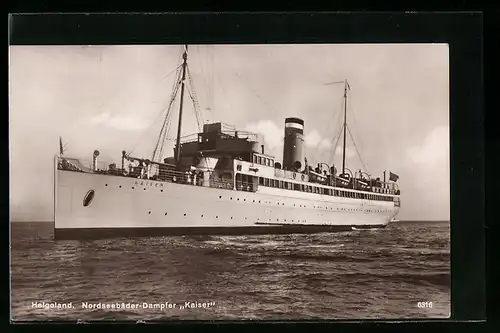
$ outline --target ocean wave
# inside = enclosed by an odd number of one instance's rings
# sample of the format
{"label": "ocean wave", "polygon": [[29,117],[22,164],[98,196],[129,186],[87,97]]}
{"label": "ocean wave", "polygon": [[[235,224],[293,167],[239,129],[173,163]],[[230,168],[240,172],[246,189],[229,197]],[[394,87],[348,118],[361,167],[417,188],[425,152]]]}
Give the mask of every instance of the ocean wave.
{"label": "ocean wave", "polygon": [[[218,319],[309,318],[323,318],[410,317],[422,316],[422,310],[415,307],[398,306],[387,298],[404,300],[420,298],[430,293],[444,306],[425,313],[426,316],[449,312],[450,264],[449,229],[415,224],[393,225],[383,231],[353,231],[341,233],[279,235],[157,237],[87,241],[54,241],[51,236],[53,225],[33,225],[28,228],[22,224],[12,233],[11,252],[11,272],[12,316],[16,319],[25,318],[42,320],[67,318],[90,320]],[[26,304],[44,299],[65,299],[97,302],[124,301],[178,301],[192,299],[196,301],[216,301],[218,305],[209,311],[158,312],[154,311],[110,311],[51,313],[31,310]]]}
{"label": "ocean wave", "polygon": [[358,273],[346,273],[341,275],[343,278],[347,278],[355,283],[359,283],[361,280],[363,283],[370,282],[396,282],[401,283],[401,282],[413,285],[420,285],[427,286],[431,285],[438,286],[450,286],[450,274],[444,273],[427,274],[407,273],[385,274],[380,274],[368,273],[364,274]]}

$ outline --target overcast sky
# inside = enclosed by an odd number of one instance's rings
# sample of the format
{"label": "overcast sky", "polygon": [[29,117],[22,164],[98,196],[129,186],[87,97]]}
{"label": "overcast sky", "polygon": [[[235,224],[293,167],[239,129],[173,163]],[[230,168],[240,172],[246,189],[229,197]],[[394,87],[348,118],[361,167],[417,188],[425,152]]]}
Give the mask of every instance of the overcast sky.
{"label": "overcast sky", "polygon": [[[336,137],[342,122],[343,84],[324,85],[328,82],[348,80],[352,89],[349,96],[347,121],[355,143],[347,136],[347,167],[354,171],[365,167],[373,177],[383,177],[383,170],[389,170],[401,176],[398,182],[401,190],[402,208],[398,218],[408,220],[449,220],[449,83],[448,46],[443,44],[361,44],[351,45],[235,45],[189,46],[188,62],[204,121],[222,120],[240,129],[260,133],[268,151],[281,161],[285,117],[295,116],[305,120],[306,156],[311,163],[324,162],[341,167],[340,140],[335,152]],[[11,216],[13,220],[53,220],[53,156],[59,152],[59,135],[67,145],[66,154],[91,161],[93,149],[100,149],[100,159],[119,163],[122,149],[134,151],[133,156],[151,157],[162,124],[162,113],[169,101],[175,75],[174,69],[180,64],[182,46],[10,46],[9,82],[10,109]],[[183,136],[195,132],[197,124],[189,94],[186,94]],[[175,137],[177,119],[174,115],[169,137]],[[167,141],[164,155],[171,155],[172,141]],[[178,98],[173,110],[177,114]]]}

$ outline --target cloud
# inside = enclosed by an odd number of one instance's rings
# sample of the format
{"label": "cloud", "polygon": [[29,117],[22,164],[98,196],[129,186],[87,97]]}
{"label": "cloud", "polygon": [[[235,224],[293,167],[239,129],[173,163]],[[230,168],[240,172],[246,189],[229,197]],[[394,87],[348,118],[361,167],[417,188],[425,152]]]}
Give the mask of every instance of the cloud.
{"label": "cloud", "polygon": [[449,148],[449,126],[442,126],[436,128],[428,134],[424,141],[421,145],[412,147],[409,148],[407,154],[409,158],[412,162],[421,166],[432,167],[438,165],[448,164]]}
{"label": "cloud", "polygon": [[[355,156],[356,154],[353,150],[347,147],[346,148],[346,158],[350,158]],[[335,153],[335,155],[341,156],[342,154],[342,147],[337,147]]]}
{"label": "cloud", "polygon": [[102,113],[98,115],[91,118],[91,122],[94,124],[101,124],[113,128],[120,130],[131,131],[137,131],[146,129],[148,126],[145,121],[137,117],[131,116],[111,116],[107,113]]}
{"label": "cloud", "polygon": [[[407,149],[406,154],[406,162],[401,171],[401,180],[399,185],[402,191],[403,200],[406,202],[406,210],[409,216],[417,216],[422,219],[434,219],[449,220],[450,190],[449,147],[449,126],[439,126],[430,131],[420,145],[416,145]],[[418,201],[419,206],[411,204]],[[418,207],[426,207],[423,210]],[[425,190],[425,195],[421,195]],[[432,191],[428,190],[432,187]]]}
{"label": "cloud", "polygon": [[277,126],[273,121],[269,120],[263,120],[256,123],[252,123],[246,126],[246,130],[260,135],[263,137],[265,145],[272,150],[276,150],[283,145],[284,129]]}
{"label": "cloud", "polygon": [[322,138],[317,130],[312,130],[309,134],[305,136],[305,142],[306,146],[307,146],[320,149],[326,149],[331,148],[332,144],[329,140],[323,139]]}
{"label": "cloud", "polygon": [[[277,157],[281,156],[283,152],[284,136],[284,129],[271,120],[262,120],[246,126],[245,130],[255,133],[259,135],[260,142],[265,144],[268,153]],[[323,140],[317,130],[313,130],[304,137],[304,143],[306,147],[312,148],[312,152],[308,156],[311,161],[317,160],[313,157],[317,157],[332,147],[332,143],[328,140],[324,139]],[[349,157],[355,154],[349,150],[347,150],[346,156]]]}

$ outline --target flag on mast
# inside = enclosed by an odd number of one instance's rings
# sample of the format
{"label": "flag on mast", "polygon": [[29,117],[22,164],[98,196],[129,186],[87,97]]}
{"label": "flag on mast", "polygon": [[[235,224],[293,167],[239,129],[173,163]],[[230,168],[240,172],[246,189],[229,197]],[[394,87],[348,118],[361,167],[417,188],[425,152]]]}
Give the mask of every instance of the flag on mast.
{"label": "flag on mast", "polygon": [[59,139],[60,147],[60,155],[63,155],[64,150],[63,148],[62,139],[60,135]]}
{"label": "flag on mast", "polygon": [[392,181],[397,182],[397,181],[399,178],[399,176],[391,172],[390,171],[389,180]]}

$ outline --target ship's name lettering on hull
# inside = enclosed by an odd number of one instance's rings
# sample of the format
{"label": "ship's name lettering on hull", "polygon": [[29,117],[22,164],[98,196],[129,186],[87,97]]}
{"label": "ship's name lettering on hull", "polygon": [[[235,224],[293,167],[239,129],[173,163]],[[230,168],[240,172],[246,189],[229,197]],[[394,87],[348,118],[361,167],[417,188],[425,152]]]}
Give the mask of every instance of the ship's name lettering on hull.
{"label": "ship's name lettering on hull", "polygon": [[162,183],[147,181],[135,181],[135,185],[143,186],[158,187],[163,187],[164,184]]}

